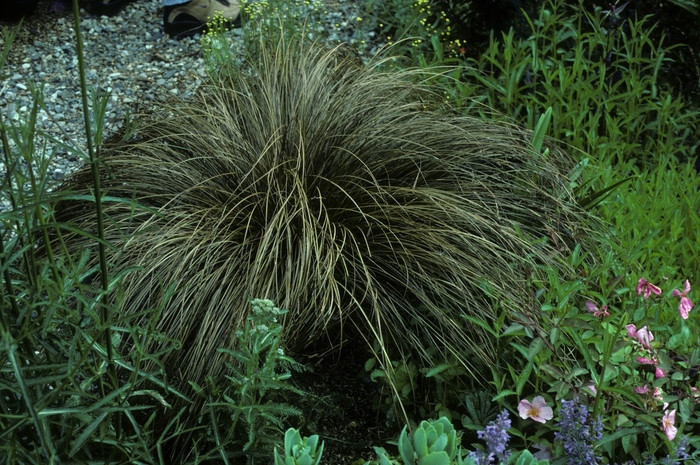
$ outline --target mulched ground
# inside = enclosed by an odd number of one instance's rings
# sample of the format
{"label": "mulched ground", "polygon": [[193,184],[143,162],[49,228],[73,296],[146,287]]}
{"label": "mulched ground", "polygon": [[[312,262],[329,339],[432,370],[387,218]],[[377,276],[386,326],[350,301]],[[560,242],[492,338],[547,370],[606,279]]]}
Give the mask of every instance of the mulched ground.
{"label": "mulched ground", "polygon": [[315,363],[311,360],[298,359],[306,364],[313,370],[303,373],[295,373],[292,378],[296,386],[310,394],[294,404],[305,412],[300,429],[302,435],[318,434],[325,444],[322,462],[335,465],[349,465],[358,459],[371,460],[377,459],[372,446],[387,447],[386,441],[390,440],[398,431],[398,426],[386,428],[384,414],[378,411],[375,405],[380,385],[371,381],[364,369],[364,364],[371,356],[365,348],[365,341],[359,341],[351,347],[346,346],[343,352],[327,356]]}

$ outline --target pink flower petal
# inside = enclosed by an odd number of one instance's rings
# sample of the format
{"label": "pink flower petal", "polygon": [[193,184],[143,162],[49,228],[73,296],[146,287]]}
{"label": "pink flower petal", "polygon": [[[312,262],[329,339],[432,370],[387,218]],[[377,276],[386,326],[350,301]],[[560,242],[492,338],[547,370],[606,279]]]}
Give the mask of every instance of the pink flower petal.
{"label": "pink flower petal", "polygon": [[585,303],[586,310],[590,313],[593,313],[597,311],[598,311],[598,309],[594,302],[593,302],[589,300]]}
{"label": "pink flower petal", "polygon": [[553,409],[548,406],[544,406],[540,411],[540,415],[538,416],[545,420],[551,420],[553,417]]}
{"label": "pink flower petal", "polygon": [[520,418],[526,419],[529,417],[529,413],[532,408],[532,404],[528,401],[526,399],[522,399],[524,400],[521,400],[518,406],[518,410]]}
{"label": "pink flower petal", "polygon": [[541,396],[536,396],[533,400],[531,405],[535,408],[539,409],[547,406],[546,403],[545,399]]}
{"label": "pink flower petal", "polygon": [[654,339],[653,334],[648,330],[646,326],[644,326],[636,332],[638,340],[642,346],[646,349],[651,349],[651,343]]}
{"label": "pink flower petal", "polygon": [[646,394],[649,392],[648,386],[646,385],[642,386],[634,387],[634,390],[636,393],[641,395]]}
{"label": "pink flower petal", "polygon": [[553,418],[553,410],[546,405],[545,399],[541,396],[536,396],[531,403],[524,399],[520,401],[518,408],[519,416],[524,419],[529,418],[537,422],[544,423]]}
{"label": "pink flower petal", "polygon": [[637,295],[643,295],[645,299],[649,298],[652,292],[657,295],[661,295],[661,289],[653,284],[649,282],[644,278],[641,278],[638,283],[636,290]]}
{"label": "pink flower petal", "polygon": [[636,292],[638,296],[642,294],[644,290],[644,285],[645,285],[647,281],[643,278],[641,278],[638,282],[638,284],[636,288]]}
{"label": "pink flower petal", "polygon": [[675,410],[671,410],[670,412],[666,412],[662,418],[662,427],[669,441],[673,441],[677,433],[677,429],[674,425],[675,421]]}
{"label": "pink flower petal", "polygon": [[607,311],[608,307],[606,304],[600,311],[594,312],[594,317],[600,317],[602,316],[604,318],[610,316],[610,313]]}
{"label": "pink flower petal", "polygon": [[585,385],[583,387],[591,391],[594,396],[597,395],[597,390],[593,381],[590,381]]}
{"label": "pink flower petal", "polygon": [[689,313],[690,311],[693,307],[693,305],[692,301],[688,298],[684,296],[682,296],[680,301],[679,310],[680,314],[683,319],[687,319],[689,317]]}

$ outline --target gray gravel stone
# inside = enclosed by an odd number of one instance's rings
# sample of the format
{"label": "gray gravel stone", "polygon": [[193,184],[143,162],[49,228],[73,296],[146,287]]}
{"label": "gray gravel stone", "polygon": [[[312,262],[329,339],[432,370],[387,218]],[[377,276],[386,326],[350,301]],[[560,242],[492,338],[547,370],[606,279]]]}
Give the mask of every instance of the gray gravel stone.
{"label": "gray gravel stone", "polygon": [[[161,102],[173,96],[188,97],[206,80],[206,69],[198,36],[175,41],[162,33],[162,0],[139,0],[129,5],[116,17],[93,17],[83,11],[81,28],[88,86],[111,91],[107,109],[106,137],[117,130],[123,122],[127,112],[132,115],[144,109],[153,102]],[[48,152],[55,152],[49,172],[53,179],[58,180],[85,159],[86,147],[78,71],[78,62],[75,51],[72,13],[67,12],[58,17],[44,13],[41,18],[24,22],[0,74],[6,81],[0,81],[0,114],[8,124],[28,117],[32,104],[31,83],[42,88],[48,113],[42,110],[37,115],[37,129],[44,137],[36,142],[36,147],[47,146]],[[361,45],[360,54],[364,56],[379,48],[374,38],[354,27],[358,13],[357,3],[347,0],[328,0],[322,19],[313,36]],[[234,53],[241,55],[243,46],[240,30],[228,31]],[[56,145],[50,138],[64,145],[59,150],[51,150]],[[5,43],[0,33],[0,51]],[[0,162],[0,168],[4,174],[4,163]]]}

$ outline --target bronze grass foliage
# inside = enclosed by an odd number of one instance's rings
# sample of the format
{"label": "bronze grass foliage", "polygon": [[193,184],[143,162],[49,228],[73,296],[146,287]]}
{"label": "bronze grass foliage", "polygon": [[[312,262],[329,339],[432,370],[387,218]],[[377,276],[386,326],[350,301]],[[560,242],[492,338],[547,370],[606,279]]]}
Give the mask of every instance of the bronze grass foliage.
{"label": "bronze grass foliage", "polygon": [[[285,340],[289,348],[299,350],[342,342],[344,326],[350,323],[367,342],[422,353],[431,346],[453,354],[469,368],[498,359],[491,338],[476,325],[463,321],[464,313],[489,322],[497,317],[482,289],[485,282],[512,308],[538,318],[527,306],[526,275],[536,262],[554,262],[555,250],[545,245],[532,246],[530,239],[544,237],[578,214],[571,208],[562,171],[568,160],[554,149],[546,158],[532,152],[529,132],[510,126],[450,114],[438,96],[416,83],[415,74],[379,72],[379,62],[364,66],[348,54],[317,46],[281,43],[248,58],[245,69],[225,69],[192,99],[171,104],[142,117],[134,134],[103,147],[103,188],[107,196],[134,200],[150,209],[134,208],[127,202],[105,202],[107,238],[114,247],[109,258],[116,272],[134,265],[143,269],[126,277],[121,309],[131,313],[157,306],[167,287],[175,283],[177,290],[164,308],[157,328],[183,343],[182,349],[164,354],[163,362],[186,390],[186,379],[202,383],[207,374],[220,380],[224,371],[223,356],[215,349],[235,346],[234,332],[247,315],[249,297],[269,298],[287,310]],[[84,201],[68,200],[56,204],[57,218],[89,231],[95,230],[95,217]],[[73,194],[89,194],[90,170],[86,168],[71,176],[62,189]],[[82,235],[66,238],[74,252],[92,245]]]}

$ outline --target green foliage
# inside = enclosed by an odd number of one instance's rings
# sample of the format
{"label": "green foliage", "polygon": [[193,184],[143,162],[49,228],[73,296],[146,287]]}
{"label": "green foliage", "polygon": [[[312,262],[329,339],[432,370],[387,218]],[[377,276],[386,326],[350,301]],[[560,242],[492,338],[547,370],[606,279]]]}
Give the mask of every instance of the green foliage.
{"label": "green foliage", "polygon": [[[290,310],[285,317],[285,341],[292,349],[335,338],[332,330],[350,323],[370,345],[381,341],[378,361],[385,372],[392,369],[389,352],[415,353],[417,360],[450,356],[475,376],[482,372],[475,365],[492,360],[491,339],[474,320],[488,326],[501,315],[491,314],[481,283],[523,313],[525,275],[542,262],[558,268],[558,252],[550,243],[534,242],[529,238],[589,228],[570,201],[563,172],[569,160],[555,149],[544,159],[533,154],[530,133],[508,126],[442,113],[433,93],[397,73],[382,73],[344,53],[344,48],[329,49],[297,42],[279,42],[248,58],[243,69],[229,68],[191,101],[175,103],[143,118],[132,138],[118,141],[102,152],[104,163],[112,169],[103,182],[114,196],[137,199],[158,212],[135,214],[123,204],[110,205],[108,236],[119,252],[110,256],[118,270],[138,262],[145,270],[125,279],[123,311],[135,312],[161,299],[153,280],[185,283],[167,305],[158,327],[174,339],[191,341],[182,351],[166,354],[162,362],[201,386],[204,372],[222,381],[224,353],[213,354],[217,348],[237,349],[229,331],[244,322],[247,312],[239,300],[248,295],[267,295]],[[56,204],[56,214],[84,230],[95,222],[79,200]],[[74,173],[61,189],[87,194],[87,171]],[[80,236],[67,239],[69,251],[88,247]],[[167,175],[170,183],[154,184],[151,179]],[[184,314],[192,324],[179,324]]]}
{"label": "green foliage", "polygon": [[[635,176],[634,180],[616,191],[611,197],[596,209],[599,215],[609,222],[611,239],[610,246],[621,261],[636,270],[644,270],[648,280],[660,283],[667,278],[678,280],[687,278],[693,281],[700,277],[700,263],[694,258],[700,244],[696,231],[700,230],[700,192],[697,188],[697,175],[692,164],[680,162],[674,158],[665,156],[659,159],[657,168],[643,171],[629,169]],[[603,183],[610,182],[616,174],[611,169],[600,170]]]}
{"label": "green foliage", "polygon": [[668,0],[672,3],[677,5],[691,13],[695,15],[699,15],[699,10],[697,0]]}
{"label": "green foliage", "polygon": [[435,2],[428,0],[391,0],[385,1],[369,0],[363,4],[364,12],[364,17],[362,21],[362,27],[375,32],[385,39],[388,45],[392,45],[392,53],[402,53],[416,60],[429,56],[434,45],[438,43],[447,43],[450,50],[456,55],[461,43],[459,40],[451,40],[451,19],[444,10],[435,7]]}
{"label": "green foliage", "polygon": [[417,463],[421,465],[450,465],[457,455],[459,443],[456,435],[456,431],[449,420],[442,416],[439,420],[431,421],[422,421],[418,427],[414,430],[409,438],[406,426],[402,431],[398,442],[399,452],[406,465],[413,465]]}
{"label": "green foliage", "polygon": [[[29,83],[34,95],[34,104],[27,116],[16,121],[0,120],[0,133],[6,171],[0,191],[0,258],[3,294],[0,309],[0,453],[8,463],[57,463],[69,460],[80,462],[102,455],[116,461],[136,460],[145,463],[158,463],[154,433],[149,426],[160,418],[155,405],[169,407],[167,399],[183,395],[167,385],[162,368],[145,369],[146,362],[157,361],[159,354],[147,351],[140,343],[144,340],[155,341],[163,351],[179,345],[147,325],[137,325],[133,316],[126,316],[114,310],[107,302],[119,299],[122,280],[133,268],[111,275],[99,252],[94,257],[89,249],[75,254],[65,253],[62,231],[69,226],[56,222],[48,204],[56,199],[47,171],[53,151],[44,144],[36,128],[38,109],[44,106],[42,90]],[[105,96],[95,92],[86,135],[99,144],[104,123]],[[160,312],[160,307],[144,309],[143,318],[148,321]],[[4,58],[15,34],[5,29]],[[119,353],[125,339],[132,340],[133,350],[128,353]],[[92,241],[100,241],[90,232],[74,231]],[[178,431],[166,427],[162,433],[177,435]],[[80,147],[70,146],[72,152],[81,153]],[[92,194],[92,206],[95,213],[96,199]],[[92,283],[99,273],[99,285]],[[83,95],[87,101],[87,91],[83,85]]]}
{"label": "green foliage", "polygon": [[[612,253],[594,262],[588,261],[584,255],[574,254],[577,259],[571,263],[582,274],[580,280],[574,283],[561,282],[555,274],[549,277],[548,290],[542,293],[538,305],[551,317],[552,325],[546,338],[527,336],[523,327],[513,324],[504,331],[503,341],[510,345],[510,350],[504,346],[503,353],[520,354],[522,358],[503,356],[509,367],[511,379],[499,382],[501,386],[517,386],[516,390],[500,390],[500,399],[514,396],[510,404],[530,394],[549,393],[554,401],[576,396],[589,405],[593,418],[602,412],[605,429],[601,446],[610,458],[622,453],[638,462],[656,457],[663,448],[671,449],[674,445],[666,440],[660,427],[663,414],[677,409],[681,425],[676,424],[679,434],[693,432],[700,418],[697,407],[698,399],[694,387],[697,383],[693,367],[698,360],[696,335],[699,329],[696,318],[682,319],[678,311],[678,299],[671,295],[672,288],[683,289],[682,282],[663,289],[664,298],[645,300],[634,292],[640,275],[624,273],[614,261]],[[655,340],[647,350],[628,334],[628,324],[635,324],[638,329],[645,326],[654,334]],[[536,431],[523,426],[521,431],[527,441],[544,444],[548,425],[540,425]],[[594,316],[593,310],[604,309],[609,315]],[[652,365],[640,363],[638,356],[654,361]]]}
{"label": "green foliage", "polygon": [[218,11],[207,25],[207,29],[201,40],[202,51],[207,67],[207,72],[211,75],[217,74],[222,66],[229,65],[237,61],[232,50],[232,42],[226,28],[227,22],[222,13]]}
{"label": "green foliage", "polygon": [[[283,431],[284,421],[291,416],[297,416],[302,413],[296,408],[280,401],[286,393],[304,394],[286,382],[291,376],[290,368],[299,371],[304,367],[285,354],[281,342],[282,326],[277,319],[286,313],[267,300],[254,299],[250,303],[252,309],[245,324],[234,333],[239,342],[237,349],[220,348],[219,352],[230,356],[226,378],[229,382],[220,392],[222,385],[209,378],[205,387],[190,381],[197,395],[207,399],[202,414],[208,425],[208,436],[216,444],[209,455],[218,454],[227,464],[229,458],[239,456],[242,452],[248,456],[248,463],[253,463],[258,456],[269,460],[268,451],[275,445],[276,437]],[[294,438],[285,436],[285,451],[289,450],[286,445]],[[231,451],[233,444],[238,451],[228,456],[226,451]],[[308,439],[311,446],[313,437]],[[294,435],[288,431],[286,435]]]}
{"label": "green foliage", "polygon": [[284,455],[279,454],[276,449],[274,465],[319,465],[322,456],[324,445],[323,441],[318,448],[319,437],[316,435],[302,438],[296,429],[290,428],[285,432],[284,449]]}
{"label": "green foliage", "polygon": [[[100,220],[90,233],[56,219],[52,205],[69,199],[84,202],[86,214],[101,219],[100,203],[121,204],[131,211],[126,221],[153,210],[129,197],[100,196],[94,162],[87,165],[89,192],[81,196],[54,189],[47,172],[54,152],[34,127],[39,108],[44,107],[42,90],[29,83],[36,102],[27,116],[16,121],[0,120],[0,133],[6,171],[0,191],[3,208],[0,212],[0,259],[3,293],[0,315],[0,453],[10,463],[59,463],[67,460],[79,463],[100,459],[126,463],[169,463],[191,455],[194,443],[194,464],[217,456],[227,464],[229,458],[247,454],[250,464],[257,455],[271,456],[270,452],[261,452],[283,428],[283,419],[300,411],[279,401],[279,391],[301,392],[286,384],[290,370],[301,367],[284,354],[280,338],[282,328],[276,318],[284,314],[268,301],[252,301],[252,312],[239,333],[231,335],[241,340],[237,350],[221,350],[227,359],[229,385],[212,384],[196,390],[196,394],[207,397],[200,426],[192,427],[186,408],[173,409],[173,405],[188,405],[192,400],[174,388],[161,363],[165,354],[181,349],[181,340],[171,339],[155,328],[176,288],[168,283],[159,287],[162,299],[136,313],[120,313],[125,278],[140,271],[130,266],[117,271],[106,266],[104,248],[115,249],[104,238]],[[94,146],[101,146],[107,95],[92,91],[92,111],[86,118],[87,154],[77,146],[61,145],[91,161]],[[73,253],[67,250],[65,235],[83,237],[88,247]],[[4,61],[14,33],[5,31]],[[176,444],[182,449],[180,458],[171,452]],[[85,102],[89,92],[82,86]],[[240,450],[230,451],[234,443]]]}
{"label": "green foliage", "polygon": [[470,392],[464,396],[465,413],[461,417],[462,426],[469,430],[476,431],[484,428],[486,424],[496,418],[499,411],[498,405],[492,402],[493,394],[487,391],[481,390]]}
{"label": "green foliage", "polygon": [[521,453],[518,457],[519,458],[515,461],[515,465],[549,465],[549,460],[540,460],[534,457],[530,452],[526,450]]}
{"label": "green foliage", "polygon": [[693,156],[698,132],[698,113],[686,109],[680,97],[675,97],[660,78],[670,64],[663,43],[652,43],[648,36],[655,26],[649,24],[650,19],[628,19],[621,26],[613,27],[611,13],[600,8],[589,14],[580,7],[569,7],[559,0],[554,0],[543,6],[538,19],[527,18],[533,35],[527,39],[516,39],[513,31],[504,34],[500,40],[492,36],[490,47],[477,59],[470,59],[467,66],[461,68],[463,81],[451,81],[448,97],[469,110],[490,118],[492,108],[500,111],[532,129],[539,117],[548,108],[553,109],[550,136],[606,164],[613,163],[623,164],[630,160],[653,166],[663,156],[677,156],[683,161]]}
{"label": "green foliage", "polygon": [[[248,0],[241,3],[242,16],[242,32],[247,55],[257,55],[269,44],[283,41],[287,42],[300,39],[316,41],[327,39],[328,32],[324,25],[324,19],[322,18],[325,8],[322,1],[318,0]],[[219,65],[232,65],[232,61],[223,60]],[[221,35],[215,30],[215,35]]]}
{"label": "green foliage", "polygon": [[[526,450],[519,454],[517,458],[513,463],[513,465],[549,465],[550,462],[547,460],[542,460],[538,459],[532,455],[532,453]],[[458,462],[461,465],[478,465],[478,462],[474,458],[467,456],[462,461]]]}
{"label": "green foliage", "polygon": [[[0,454],[12,463],[83,462],[97,458],[140,463],[174,463],[165,453],[174,443],[195,462],[217,459],[227,464],[269,459],[288,418],[301,413],[281,396],[298,390],[286,383],[298,364],[284,353],[282,333],[295,345],[324,338],[350,321],[376,352],[365,368],[389,390],[387,418],[440,416],[401,432],[397,457],[376,446],[379,465],[476,463],[476,456],[462,455],[451,418],[460,418],[467,432],[480,431],[503,406],[514,411],[520,400],[540,395],[554,403],[576,397],[595,415],[603,413],[604,435],[597,448],[608,464],[633,458],[637,463],[679,463],[685,434],[690,460],[698,458],[700,330],[697,312],[683,319],[672,291],[698,279],[699,181],[689,161],[695,157],[700,122],[663,79],[671,65],[664,42],[652,42],[650,18],[620,19],[622,8],[590,11],[555,0],[545,4],[537,17],[525,17],[533,36],[519,40],[513,32],[493,36],[486,52],[460,63],[445,8],[427,1],[373,2],[351,26],[371,29],[393,41],[405,37],[406,54],[422,65],[459,65],[442,73],[378,74],[379,61],[366,68],[346,49],[301,48],[292,38],[324,35],[315,23],[320,4],[251,2],[243,6],[247,61],[239,64],[221,23],[202,39],[212,84],[200,94],[200,110],[176,105],[157,110],[141,121],[141,131],[102,145],[105,95],[83,91],[89,164],[72,182],[77,191],[52,191],[46,172],[52,151],[37,139],[34,125],[42,100],[41,88],[31,86],[37,99],[26,120],[0,123],[6,173],[2,185],[0,256],[3,292],[0,325]],[[524,419],[508,431],[517,442],[510,463],[548,465],[525,449],[537,444],[563,464],[566,451],[552,437],[558,426]],[[275,465],[320,464],[324,444],[289,428],[282,453],[274,452]],[[581,237],[580,213],[567,198],[571,195],[610,228],[585,245],[568,248],[569,236]],[[641,276],[661,286],[663,296],[646,299],[633,292]],[[94,147],[101,146],[115,178],[98,173]],[[265,299],[245,304],[249,295],[270,295],[292,310],[287,315]],[[673,410],[678,436],[670,441],[661,426]],[[441,103],[446,98],[477,119],[457,117]],[[519,122],[534,132],[483,122],[495,118]],[[568,163],[552,141],[570,146],[579,163]],[[632,335],[629,324],[655,335],[648,345]],[[472,391],[476,374],[490,379],[490,390]],[[170,182],[154,193],[151,178],[165,174]],[[1,63],[11,41],[7,29]],[[473,152],[460,144],[468,133]],[[162,115],[179,115],[161,127]],[[695,13],[688,1],[672,1]],[[106,181],[110,197],[98,193]]]}
{"label": "green foliage", "polygon": [[[481,465],[492,463],[500,464],[511,463],[517,465],[549,465],[549,461],[536,459],[527,449],[508,458],[510,452],[504,450],[508,439],[508,433],[504,430],[510,423],[505,412],[502,418],[507,420],[507,425],[496,426],[495,422],[490,424],[492,434],[497,434],[500,438],[485,438],[489,448],[487,452],[471,453],[464,455],[460,445],[461,435],[457,433],[449,419],[442,417],[437,420],[423,421],[409,434],[405,426],[398,439],[398,457],[391,457],[384,448],[374,447],[378,457],[376,461],[365,462],[361,460],[355,461],[356,465]],[[480,433],[488,434],[487,430]]]}

